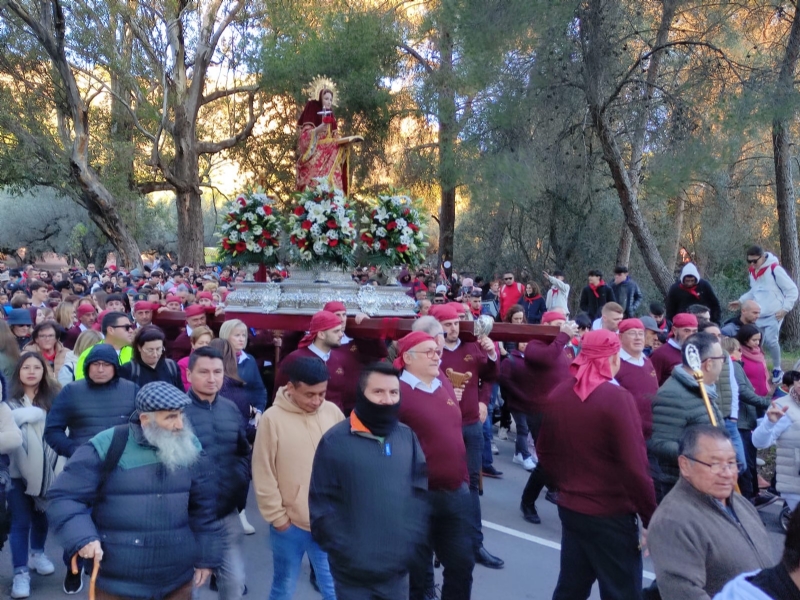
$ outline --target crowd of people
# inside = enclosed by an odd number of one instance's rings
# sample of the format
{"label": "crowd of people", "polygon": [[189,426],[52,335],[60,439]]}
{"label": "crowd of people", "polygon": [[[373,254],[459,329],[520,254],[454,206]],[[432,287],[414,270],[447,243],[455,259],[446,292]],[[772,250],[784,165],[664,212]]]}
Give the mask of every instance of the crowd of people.
{"label": "crowd of people", "polygon": [[[561,570],[552,598],[559,600],[586,599],[597,582],[603,599],[800,598],[800,369],[781,369],[780,326],[797,299],[797,287],[772,254],[755,245],[747,250],[750,290],[727,306],[738,315],[722,324],[722,303],[694,265],[688,262],[662,302],[647,303],[625,266],[616,267],[611,285],[592,269],[576,303],[562,271],[544,272],[540,282],[508,272],[493,280],[443,275],[427,269],[400,272],[399,282],[418,303],[411,331],[394,341],[372,338],[361,326],[368,317],[334,300],[312,317],[306,332],[261,330],[224,315],[226,296],[245,276],[234,269],[176,267],[165,261],[139,269],[12,269],[0,262],[0,388],[0,474],[13,572],[12,599],[31,596],[31,574],[52,575],[56,568],[44,547],[50,532],[63,550],[65,594],[77,594],[98,565],[97,598],[188,599],[206,582],[225,600],[238,600],[248,591],[241,537],[256,532],[245,515],[249,492],[268,527],[273,560],[271,600],[293,598],[305,555],[312,566],[312,582],[324,599],[470,599],[475,565],[501,570],[505,562],[484,545],[481,514],[483,479],[504,476],[494,465],[498,439],[514,438],[513,463],[529,473],[519,503],[520,519],[540,525],[539,496],[557,504],[561,528]],[[513,325],[546,325],[523,342],[464,337],[464,322],[484,316]],[[786,503],[787,541],[781,561],[774,553],[758,511],[778,501]],[[777,447],[776,477],[767,482],[759,475],[757,449]],[[358,284],[375,285],[384,276],[369,267],[352,273]],[[651,554],[657,582],[643,588],[643,552]],[[292,275],[279,267],[268,274],[274,282]],[[441,584],[436,585],[436,564],[443,566]]]}

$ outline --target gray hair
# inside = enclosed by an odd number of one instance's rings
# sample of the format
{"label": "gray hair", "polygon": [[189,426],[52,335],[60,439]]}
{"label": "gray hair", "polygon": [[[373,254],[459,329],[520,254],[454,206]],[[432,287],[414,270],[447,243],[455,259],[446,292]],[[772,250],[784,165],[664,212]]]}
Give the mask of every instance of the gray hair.
{"label": "gray hair", "polygon": [[723,427],[719,427],[706,424],[689,427],[685,429],[679,441],[678,450],[678,454],[691,457],[696,455],[699,443],[702,438],[707,438],[715,440],[726,440],[732,443],[730,433]]}
{"label": "gray hair", "polygon": [[422,331],[434,337],[443,333],[443,329],[439,321],[435,317],[429,316],[423,316],[416,320],[412,325],[412,331]]}

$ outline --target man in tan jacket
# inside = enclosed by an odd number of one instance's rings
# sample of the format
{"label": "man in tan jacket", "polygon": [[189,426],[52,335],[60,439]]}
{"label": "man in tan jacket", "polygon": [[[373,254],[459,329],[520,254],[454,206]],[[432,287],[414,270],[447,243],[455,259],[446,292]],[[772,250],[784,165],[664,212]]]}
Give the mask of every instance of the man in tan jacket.
{"label": "man in tan jacket", "polygon": [[327,556],[311,537],[308,498],[312,468],[316,448],[326,431],[345,418],[337,405],[324,400],[329,376],[325,363],[320,359],[303,357],[292,361],[286,368],[288,383],[277,391],[274,403],[264,414],[259,424],[254,446],[252,462],[253,485],[261,514],[270,525],[270,538],[273,555],[273,578],[270,600],[290,600],[294,594],[303,556],[307,554],[316,575],[316,580],[324,600],[335,600],[334,582],[330,572]]}

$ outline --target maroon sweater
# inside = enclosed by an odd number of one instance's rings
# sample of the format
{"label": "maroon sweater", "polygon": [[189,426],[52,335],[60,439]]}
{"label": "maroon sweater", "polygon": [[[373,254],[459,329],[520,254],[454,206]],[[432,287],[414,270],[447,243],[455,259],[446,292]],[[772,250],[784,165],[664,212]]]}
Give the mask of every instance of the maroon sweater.
{"label": "maroon sweater", "polygon": [[570,510],[592,516],[609,516],[637,513],[646,528],[656,507],[654,488],[649,472],[645,441],[641,434],[641,421],[632,396],[627,390],[610,382],[602,383],[582,402],[573,389],[575,378],[568,378],[552,391],[550,404],[553,408],[547,412],[546,448],[548,473],[555,478],[559,491],[558,504]]}
{"label": "maroon sweater", "polygon": [[[354,407],[359,377],[363,366],[372,362],[378,361],[386,356],[386,347],[378,340],[373,343],[360,340],[354,340],[346,345],[333,349],[326,364],[330,375],[326,396],[326,400],[335,404],[348,416]],[[306,347],[298,349],[287,356],[281,363],[277,373],[274,387],[276,392],[282,386],[286,385],[288,379],[285,374],[285,366],[292,360],[298,357],[320,358]]]}
{"label": "maroon sweater", "polygon": [[653,352],[650,359],[655,370],[659,386],[661,386],[670,376],[674,367],[682,363],[681,350],[675,348],[671,345],[667,343],[662,345]]}
{"label": "maroon sweater", "polygon": [[401,381],[401,402],[399,414],[400,421],[410,427],[416,435],[425,455],[428,468],[428,488],[433,491],[442,490],[456,490],[464,483],[469,482],[466,458],[466,451],[462,431],[462,416],[455,397],[449,393],[444,383],[433,393],[411,388],[406,382]]}
{"label": "maroon sweater", "polygon": [[535,381],[532,369],[525,360],[523,353],[516,349],[508,352],[507,356],[502,361],[500,367],[499,382],[502,396],[511,411],[533,414],[540,412],[531,400],[531,382]]}
{"label": "maroon sweater", "polygon": [[475,342],[463,342],[454,350],[444,349],[441,364],[441,370],[446,373],[448,367],[459,373],[471,372],[472,376],[464,389],[460,405],[463,425],[470,425],[479,421],[479,402],[487,404],[490,397],[480,392],[480,382],[484,383],[484,389],[488,389],[487,383],[496,379],[497,371],[497,361],[491,361],[484,350]]}
{"label": "maroon sweater", "polygon": [[617,383],[630,392],[634,399],[642,422],[642,430],[645,440],[649,439],[652,434],[653,424],[652,401],[659,388],[655,370],[650,360],[645,357],[643,366],[637,366],[622,360],[619,372],[616,376]]}
{"label": "maroon sweater", "polygon": [[538,413],[543,411],[550,393],[555,387],[565,380],[571,378],[571,374],[569,370],[570,361],[563,350],[569,341],[568,333],[560,332],[550,343],[534,339],[529,342],[525,351],[525,360],[529,368],[531,385],[527,388],[528,401],[532,409]]}

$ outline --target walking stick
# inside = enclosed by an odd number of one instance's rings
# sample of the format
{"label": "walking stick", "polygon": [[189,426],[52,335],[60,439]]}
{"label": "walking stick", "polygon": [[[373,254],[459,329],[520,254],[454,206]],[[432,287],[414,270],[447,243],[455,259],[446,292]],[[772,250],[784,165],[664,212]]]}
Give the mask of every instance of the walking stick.
{"label": "walking stick", "polygon": [[[94,558],[92,572],[90,580],[89,592],[88,596],[89,600],[95,600],[96,596],[96,582],[100,566],[100,561]],[[79,575],[78,558],[78,552],[72,556],[71,563],[71,570],[73,575]]]}
{"label": "walking stick", "polygon": [[[712,426],[718,426],[714,411],[703,382],[702,363],[698,350],[694,345],[690,344],[686,346],[686,358],[690,368],[692,369],[693,375],[699,386],[704,403]],[[735,492],[741,493],[737,478],[735,485]]]}

